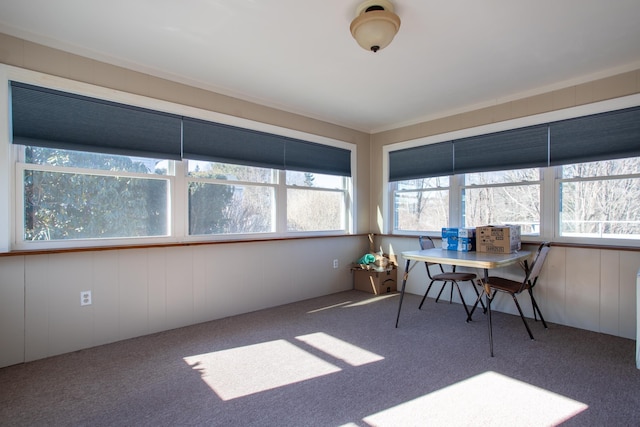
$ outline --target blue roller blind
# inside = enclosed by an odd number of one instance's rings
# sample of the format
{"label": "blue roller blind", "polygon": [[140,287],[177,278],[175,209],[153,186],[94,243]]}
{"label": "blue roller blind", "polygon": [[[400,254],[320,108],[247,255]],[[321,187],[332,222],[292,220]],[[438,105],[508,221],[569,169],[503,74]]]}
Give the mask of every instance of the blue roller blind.
{"label": "blue roller blind", "polygon": [[183,149],[183,158],[239,164],[289,170],[313,172],[344,176],[351,176],[351,151],[344,149],[263,132],[189,118],[184,118]]}
{"label": "blue roller blind", "polygon": [[625,109],[556,122],[550,124],[550,136],[551,140],[550,159],[551,165],[557,165],[640,156],[640,107]]}
{"label": "blue roller blind", "polygon": [[343,176],[351,176],[351,151],[339,148],[300,140],[290,139],[285,139],[285,170],[312,172]]}
{"label": "blue roller blind", "polygon": [[393,181],[476,172],[554,166],[574,163],[640,156],[640,106],[555,122],[466,138],[445,143],[428,145],[390,152],[389,157],[389,180]]}
{"label": "blue roller blind", "polygon": [[286,170],[295,170],[346,176],[351,176],[351,151],[335,147],[253,130],[185,117],[16,82],[11,82],[12,130],[12,143],[19,144],[73,150],[170,159],[175,160],[187,159],[213,161]]}
{"label": "blue roller blind", "polygon": [[261,132],[205,121],[188,118],[184,118],[183,155],[186,159],[210,161],[245,165],[250,166],[281,169],[285,168],[284,158],[285,146],[283,139]]}
{"label": "blue roller blind", "polygon": [[40,87],[11,81],[12,131],[12,143],[62,149],[180,160],[181,156],[181,117],[160,112]]}
{"label": "blue roller blind", "polygon": [[440,143],[421,146],[395,151],[389,152],[389,181],[397,181],[449,175],[453,174],[453,142],[443,142]]}
{"label": "blue roller blind", "polygon": [[548,129],[546,125],[510,130],[466,138],[454,141],[454,173],[457,174],[508,169],[516,169],[548,166]]}

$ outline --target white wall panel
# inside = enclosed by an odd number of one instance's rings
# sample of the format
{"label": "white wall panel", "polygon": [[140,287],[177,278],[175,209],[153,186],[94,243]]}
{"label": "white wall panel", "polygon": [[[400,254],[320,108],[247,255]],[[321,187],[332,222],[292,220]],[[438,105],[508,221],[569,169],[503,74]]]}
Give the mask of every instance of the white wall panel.
{"label": "white wall panel", "polygon": [[121,339],[120,328],[120,307],[119,303],[120,299],[120,288],[118,280],[119,258],[119,251],[98,251],[92,252],[93,258],[93,284],[92,289],[94,318],[93,331],[93,339],[94,345],[99,345],[114,342]]}
{"label": "white wall panel", "polygon": [[25,296],[24,287],[24,256],[19,256],[0,258],[0,366],[6,366],[24,362],[25,335],[24,301]]}
{"label": "white wall panel", "polygon": [[80,348],[86,348],[91,346],[93,342],[93,305],[80,306],[80,291],[90,290],[93,272],[92,263],[92,255],[88,252],[78,252],[70,254],[56,254],[50,255],[47,270],[49,299],[48,303],[49,321],[49,346],[47,352],[49,356],[61,354]]}
{"label": "white wall panel", "polygon": [[566,259],[567,253],[566,248],[560,247],[552,247],[548,255],[537,285],[534,291],[545,320],[552,322],[563,324],[567,324],[566,297],[566,280],[567,274]]}
{"label": "white wall panel", "polygon": [[599,331],[600,268],[600,251],[580,248],[567,248],[566,261],[566,309],[568,325],[588,330]]}
{"label": "white wall panel", "polygon": [[207,246],[192,251],[193,287],[194,306],[193,307],[193,319],[194,323],[199,323],[207,321],[211,315],[209,308],[210,304],[207,293],[208,280],[208,273],[207,264],[210,259],[210,251]]}
{"label": "white wall panel", "polygon": [[115,273],[117,277],[119,289],[119,333],[120,339],[124,339],[147,334],[149,330],[148,319],[148,306],[149,302],[148,283],[148,269],[147,262],[148,250],[142,249],[119,250],[118,269]]}
{"label": "white wall panel", "polygon": [[601,256],[599,308],[599,331],[605,333],[615,335],[619,334],[620,292],[620,259],[618,251],[600,251]]}
{"label": "white wall panel", "polygon": [[149,333],[159,332],[164,330],[171,329],[167,322],[167,282],[168,278],[167,271],[167,248],[155,248],[148,250],[147,270],[148,278],[148,305]]}
{"label": "white wall panel", "polygon": [[49,311],[51,296],[51,290],[49,284],[49,255],[25,256],[25,361],[30,361],[47,357],[49,356]]}
{"label": "white wall panel", "polygon": [[167,311],[166,316],[168,329],[172,329],[182,327],[194,323],[194,283],[193,262],[192,262],[194,247],[190,246],[184,247],[172,247],[166,249],[166,268],[165,272],[166,278],[167,299],[166,303]]}
{"label": "white wall panel", "polygon": [[619,330],[617,335],[631,339],[636,339],[636,310],[638,310],[636,296],[636,287],[637,273],[640,268],[640,252],[620,251],[619,298]]}

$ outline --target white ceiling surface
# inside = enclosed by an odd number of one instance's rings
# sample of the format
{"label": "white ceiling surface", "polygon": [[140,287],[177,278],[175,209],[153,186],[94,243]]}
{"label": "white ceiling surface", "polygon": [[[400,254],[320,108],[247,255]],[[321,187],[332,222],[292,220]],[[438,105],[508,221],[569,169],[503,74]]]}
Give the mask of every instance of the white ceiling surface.
{"label": "white ceiling surface", "polygon": [[640,0],[391,0],[403,24],[391,45],[375,54],[359,47],[348,30],[360,0],[187,0],[112,0],[103,2],[86,0],[0,0],[0,32],[95,59],[358,130],[373,133],[416,123],[439,116],[486,106],[638,68],[640,64]]}

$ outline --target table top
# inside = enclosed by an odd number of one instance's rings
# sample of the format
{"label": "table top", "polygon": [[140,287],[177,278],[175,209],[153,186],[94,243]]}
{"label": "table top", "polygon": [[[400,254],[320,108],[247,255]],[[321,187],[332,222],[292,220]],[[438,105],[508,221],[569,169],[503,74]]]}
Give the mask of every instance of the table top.
{"label": "table top", "polygon": [[475,251],[467,252],[448,250],[437,248],[423,250],[402,252],[402,257],[407,260],[436,263],[468,267],[488,269],[498,268],[506,266],[528,259],[531,255],[531,251],[520,251],[512,253],[501,254],[478,252]]}

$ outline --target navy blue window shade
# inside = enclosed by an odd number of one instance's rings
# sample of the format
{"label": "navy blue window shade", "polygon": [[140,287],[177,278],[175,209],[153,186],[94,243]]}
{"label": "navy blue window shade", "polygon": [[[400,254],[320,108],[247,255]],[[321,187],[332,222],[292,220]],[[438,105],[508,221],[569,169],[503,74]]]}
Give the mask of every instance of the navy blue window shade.
{"label": "navy blue window shade", "polygon": [[389,152],[389,182],[397,181],[449,175],[453,175],[453,142],[445,142],[415,147]]}
{"label": "navy blue window shade", "polygon": [[550,159],[551,165],[557,165],[640,156],[640,106],[626,109],[592,115],[556,122],[550,124],[550,136],[551,140]]}
{"label": "navy blue window shade", "polygon": [[183,155],[186,159],[210,161],[237,164],[248,166],[284,169],[284,154],[285,146],[282,138],[260,132],[196,119],[184,118],[183,127]]}
{"label": "navy blue window shade", "polygon": [[299,140],[287,138],[285,141],[285,170],[312,172],[343,176],[351,176],[351,151],[335,147]]}
{"label": "navy blue window shade", "polygon": [[17,82],[11,82],[12,129],[13,143],[17,144],[62,149],[177,160],[186,159],[213,161],[269,168],[304,171],[347,176],[351,176],[351,151],[335,147],[232,126],[185,117]]}
{"label": "navy blue window shade", "polygon": [[510,130],[466,138],[454,141],[454,173],[458,174],[509,169],[517,169],[548,166],[548,125],[542,125]]}
{"label": "navy blue window shade", "polygon": [[[582,162],[597,161],[640,156],[640,106],[612,111],[555,122],[471,137],[444,143],[428,145],[390,152],[389,157],[389,181],[394,181],[474,172],[554,166]],[[451,147],[450,154],[443,147]]]}
{"label": "navy blue window shade", "polygon": [[312,172],[344,176],[351,176],[351,151],[335,147],[247,129],[184,117],[183,142],[183,156],[188,159],[212,161],[289,170]]}
{"label": "navy blue window shade", "polygon": [[179,160],[181,156],[181,117],[160,112],[16,82],[11,82],[12,128],[13,143],[52,148]]}

